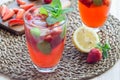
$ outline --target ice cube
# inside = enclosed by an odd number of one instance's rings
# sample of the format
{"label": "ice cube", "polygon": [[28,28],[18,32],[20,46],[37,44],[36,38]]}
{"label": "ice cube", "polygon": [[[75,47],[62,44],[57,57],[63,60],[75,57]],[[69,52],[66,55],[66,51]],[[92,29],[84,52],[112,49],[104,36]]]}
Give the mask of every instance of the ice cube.
{"label": "ice cube", "polygon": [[48,29],[42,29],[41,32],[40,36],[41,34],[41,36],[45,36],[50,33],[50,30]]}
{"label": "ice cube", "polygon": [[32,20],[32,24],[36,25],[37,26],[42,28],[46,28],[47,24],[46,22],[39,19],[35,20]]}

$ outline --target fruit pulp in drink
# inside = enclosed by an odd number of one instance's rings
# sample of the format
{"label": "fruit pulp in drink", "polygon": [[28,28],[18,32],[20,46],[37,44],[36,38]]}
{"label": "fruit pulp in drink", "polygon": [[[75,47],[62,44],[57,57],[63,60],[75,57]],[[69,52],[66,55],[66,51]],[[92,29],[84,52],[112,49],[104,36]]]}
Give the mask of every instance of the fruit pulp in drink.
{"label": "fruit pulp in drink", "polygon": [[103,25],[107,18],[110,6],[110,0],[101,0],[104,2],[100,5],[97,5],[93,4],[93,0],[79,0],[78,3],[80,15],[83,22],[83,23],[89,27],[96,28],[103,26]]}

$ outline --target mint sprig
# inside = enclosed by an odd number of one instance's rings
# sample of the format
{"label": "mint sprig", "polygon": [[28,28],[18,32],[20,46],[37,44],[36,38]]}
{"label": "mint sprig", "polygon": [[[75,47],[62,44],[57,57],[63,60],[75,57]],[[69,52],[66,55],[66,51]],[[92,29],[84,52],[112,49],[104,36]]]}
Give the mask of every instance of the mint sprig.
{"label": "mint sprig", "polygon": [[[56,22],[60,22],[64,20],[65,20],[65,18],[64,14],[68,13],[69,12],[73,11],[73,9],[71,8],[62,9],[62,6],[60,0],[53,0],[51,4],[45,5],[42,6],[42,10],[43,10],[46,10],[44,11],[41,11],[41,9],[40,9],[40,13],[43,12],[44,15],[44,13],[45,12],[45,15],[47,10],[48,13],[48,16],[46,20],[46,21],[48,24],[49,25],[55,24]],[[43,9],[43,8],[44,8],[45,9]]]}
{"label": "mint sprig", "polygon": [[49,16],[46,20],[47,23],[51,25],[52,24],[56,23],[65,19],[63,16],[59,16],[55,18],[56,17],[50,16]]}
{"label": "mint sprig", "polygon": [[99,48],[102,52],[103,57],[104,59],[108,57],[108,52],[111,48],[110,44],[109,44],[107,40],[105,44],[98,43],[96,47],[97,48]]}

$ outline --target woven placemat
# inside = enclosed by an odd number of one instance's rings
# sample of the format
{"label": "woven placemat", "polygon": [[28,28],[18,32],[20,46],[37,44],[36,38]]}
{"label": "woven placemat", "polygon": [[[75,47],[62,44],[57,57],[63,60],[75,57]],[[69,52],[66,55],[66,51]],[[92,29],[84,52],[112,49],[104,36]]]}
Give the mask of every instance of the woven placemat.
{"label": "woven placemat", "polygon": [[13,80],[87,80],[94,77],[99,75],[110,69],[117,61],[120,57],[119,58],[120,48],[120,22],[118,19],[111,15],[109,15],[108,19],[105,24],[100,30],[98,33],[99,34],[101,38],[101,42],[104,42],[106,38],[107,39],[108,39],[112,48],[109,52],[108,54],[108,58],[101,61],[95,64],[88,64],[86,63],[86,59],[87,55],[80,53],[73,45],[71,39],[73,33],[76,29],[82,25],[81,21],[79,17],[79,13],[77,8],[76,1],[74,1],[73,0],[72,5],[75,9],[74,12],[68,14],[68,26],[67,31],[68,29],[67,35],[67,39],[65,49],[63,55],[63,56],[58,67],[54,73],[48,74],[42,74],[37,71],[32,64],[31,60],[30,60],[26,45],[25,40],[25,35],[19,36],[14,35],[6,31],[2,30],[0,30],[0,73],[4,74],[10,77],[11,79],[11,80],[15,79]]}

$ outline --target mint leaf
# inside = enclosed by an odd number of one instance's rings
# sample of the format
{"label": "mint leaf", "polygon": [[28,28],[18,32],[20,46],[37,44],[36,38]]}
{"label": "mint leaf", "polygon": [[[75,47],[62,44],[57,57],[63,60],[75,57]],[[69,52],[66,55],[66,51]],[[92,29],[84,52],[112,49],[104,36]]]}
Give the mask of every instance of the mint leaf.
{"label": "mint leaf", "polygon": [[109,43],[108,42],[107,40],[103,47],[104,48],[108,50],[112,48],[111,47]]}
{"label": "mint leaf", "polygon": [[63,38],[65,37],[67,28],[66,25],[61,29],[63,29],[61,34],[60,37]]}
{"label": "mint leaf", "polygon": [[[46,23],[47,21],[48,25],[55,24],[57,22],[59,22],[65,19],[64,15],[63,17],[62,15],[68,12],[71,12],[72,11],[71,7],[70,9],[66,9],[62,10],[62,6],[60,0],[53,0],[51,4],[47,5],[43,5],[43,9],[44,7],[46,9],[48,13],[48,18],[47,16]],[[44,11],[43,13],[45,13]]]}
{"label": "mint leaf", "polygon": [[73,8],[67,8],[63,10],[62,9],[62,14],[65,14],[69,12],[73,11]]}
{"label": "mint leaf", "polygon": [[102,52],[102,44],[101,43],[97,43],[96,48],[100,49]]}
{"label": "mint leaf", "polygon": [[62,9],[62,6],[60,0],[53,0],[51,4],[51,6],[55,7],[57,4],[59,8]]}
{"label": "mint leaf", "polygon": [[96,47],[97,48],[101,50],[102,51],[102,55],[104,59],[108,57],[108,50],[112,49],[111,48],[109,43],[108,42],[107,40],[106,43],[103,45],[100,43],[97,44]]}
{"label": "mint leaf", "polygon": [[104,0],[93,0],[93,4],[97,6],[98,6],[102,5],[103,1]]}
{"label": "mint leaf", "polygon": [[64,16],[59,16],[55,18],[56,17],[49,16],[46,20],[48,24],[49,25],[53,24],[57,22],[59,22],[65,19]]}
{"label": "mint leaf", "polygon": [[60,22],[66,19],[65,18],[63,15],[61,15],[56,18],[58,23],[59,22]]}
{"label": "mint leaf", "polygon": [[43,7],[48,11],[50,16],[56,17],[60,15],[61,15],[61,11],[58,5],[54,6],[56,7],[52,7],[49,5],[44,5]]}
{"label": "mint leaf", "polygon": [[51,16],[49,16],[49,18],[48,16],[46,20],[49,26],[50,25],[51,25],[57,22],[57,19]]}
{"label": "mint leaf", "polygon": [[31,32],[32,36],[39,38],[41,33],[39,28],[35,28],[35,27],[31,29],[30,30],[30,34]]}
{"label": "mint leaf", "polygon": [[40,14],[43,14],[48,15],[48,14],[47,10],[43,7],[41,7],[40,10]]}
{"label": "mint leaf", "polygon": [[37,46],[39,50],[45,54],[49,54],[50,53],[52,49],[50,43],[45,41],[38,43]]}
{"label": "mint leaf", "polygon": [[56,14],[54,17],[60,16],[62,11],[63,10],[59,8],[59,5],[55,5],[54,10],[54,12],[52,13]]}
{"label": "mint leaf", "polygon": [[108,50],[112,49],[111,48],[109,43],[108,42],[107,40],[106,42],[102,47],[103,54],[103,58],[107,58],[108,56]]}
{"label": "mint leaf", "polygon": [[44,8],[49,12],[53,12],[54,11],[54,7],[53,7],[49,5],[45,5],[41,6]]}
{"label": "mint leaf", "polygon": [[104,59],[106,59],[108,56],[108,51],[107,50],[103,48],[102,51],[103,51],[102,54]]}

